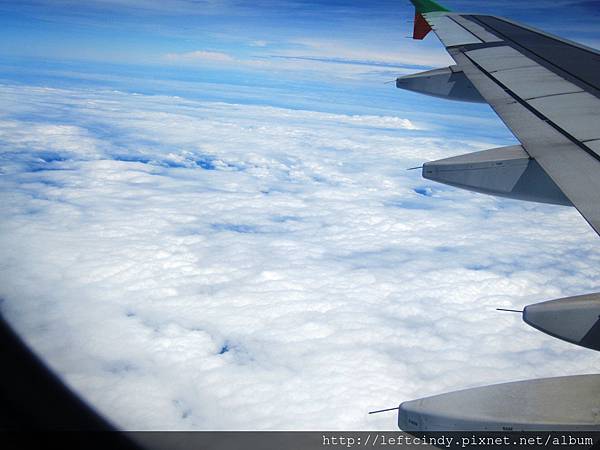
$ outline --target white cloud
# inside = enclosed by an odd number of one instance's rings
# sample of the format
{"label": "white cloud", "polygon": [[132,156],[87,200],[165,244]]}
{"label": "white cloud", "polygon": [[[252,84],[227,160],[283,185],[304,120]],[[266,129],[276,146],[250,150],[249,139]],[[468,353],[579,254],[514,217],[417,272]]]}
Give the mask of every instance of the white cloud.
{"label": "white cloud", "polygon": [[498,200],[430,183],[403,169],[433,159],[480,148],[484,144],[431,137],[413,127],[409,117],[352,116],[260,106],[201,102],[178,98],[80,90],[49,90],[17,86],[2,86],[2,122],[0,246],[0,294],[3,312],[39,353],[77,390],[122,427],[136,429],[395,429],[394,414],[370,416],[366,412],[417,397],[465,387],[525,378],[590,372],[597,368],[597,354],[556,340],[527,327],[515,316],[493,310],[595,290],[600,256],[595,235],[573,209]]}

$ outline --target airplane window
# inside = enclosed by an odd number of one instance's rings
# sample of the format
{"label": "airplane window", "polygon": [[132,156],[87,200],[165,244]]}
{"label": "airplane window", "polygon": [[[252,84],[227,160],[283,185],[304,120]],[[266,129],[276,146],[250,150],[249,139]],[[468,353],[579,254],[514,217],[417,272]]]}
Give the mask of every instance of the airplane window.
{"label": "airplane window", "polygon": [[[420,398],[506,382],[596,373],[600,331],[597,322],[597,217],[598,87],[594,83],[598,9],[587,2],[540,11],[521,2],[398,2],[130,0],[48,1],[3,1],[0,7],[0,256],[0,311],[7,324],[5,348],[21,348],[10,338],[12,330],[55,375],[100,417],[85,423],[128,430],[398,430],[398,412],[367,414]],[[528,327],[519,314],[526,306],[563,298],[571,301],[550,306],[567,318],[565,327],[548,318],[546,307],[529,309]],[[574,44],[490,16],[505,16],[578,42]],[[549,157],[539,135],[564,151],[564,160]],[[25,362],[10,375],[25,381],[33,366]],[[24,422],[34,411],[47,411],[38,404],[22,402]],[[449,13],[448,9],[480,9],[482,16]]]}

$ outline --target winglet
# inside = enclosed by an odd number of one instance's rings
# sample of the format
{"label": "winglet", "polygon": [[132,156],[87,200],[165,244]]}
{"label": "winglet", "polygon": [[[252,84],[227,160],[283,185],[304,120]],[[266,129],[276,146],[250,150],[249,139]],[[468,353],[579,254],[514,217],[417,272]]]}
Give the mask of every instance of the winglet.
{"label": "winglet", "polygon": [[415,15],[413,35],[413,39],[422,40],[432,29],[421,14],[425,13],[440,11],[449,11],[449,10],[432,0],[411,0],[411,2],[415,7]]}

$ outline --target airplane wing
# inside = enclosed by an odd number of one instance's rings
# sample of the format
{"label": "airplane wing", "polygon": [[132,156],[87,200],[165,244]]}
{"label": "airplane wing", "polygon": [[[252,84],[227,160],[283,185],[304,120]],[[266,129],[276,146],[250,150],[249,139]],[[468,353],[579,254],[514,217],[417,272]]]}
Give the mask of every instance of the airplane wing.
{"label": "airplane wing", "polygon": [[[600,53],[596,50],[496,16],[454,13],[431,0],[411,0],[416,9],[413,39],[423,39],[432,29],[457,64],[396,79],[396,87],[453,100],[488,103],[522,144],[477,152],[423,164],[423,177],[469,190],[518,199],[574,206],[600,235]],[[399,406],[398,426],[405,431],[452,430],[600,430],[600,414],[598,410],[600,375],[586,375],[522,381],[466,390],[405,402]],[[600,294],[596,293],[543,302],[525,307],[522,313],[523,320],[531,326],[552,336],[589,349],[600,351]]]}
{"label": "airplane wing", "polygon": [[[488,102],[521,143],[523,148],[490,152],[487,160],[482,153],[473,161],[469,158],[458,161],[443,160],[443,164],[425,164],[424,177],[469,189],[516,198],[575,206],[596,232],[600,233],[600,52],[501,17],[484,15],[453,13],[431,0],[411,0],[416,9],[413,38],[422,40],[432,29],[456,63],[454,67],[398,78],[398,87],[459,100]],[[481,179],[473,185],[472,163],[482,170],[485,162],[489,163],[483,178],[493,180],[492,186],[486,186]],[[490,169],[519,161],[524,167],[520,177],[514,179],[520,170]],[[496,189],[499,182],[503,189]]]}

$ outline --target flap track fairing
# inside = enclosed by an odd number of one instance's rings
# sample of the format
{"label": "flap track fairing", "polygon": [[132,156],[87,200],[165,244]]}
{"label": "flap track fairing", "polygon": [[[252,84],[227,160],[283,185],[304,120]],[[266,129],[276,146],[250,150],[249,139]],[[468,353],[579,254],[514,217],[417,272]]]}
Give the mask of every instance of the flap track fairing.
{"label": "flap track fairing", "polygon": [[529,156],[522,146],[518,145],[487,150],[425,163],[422,170],[423,177],[434,181],[472,191],[514,199],[569,206],[573,205],[537,162]]}
{"label": "flap track fairing", "polygon": [[458,101],[477,103],[486,103],[479,93],[462,71],[458,70],[456,66],[450,66],[450,67],[431,70],[414,74],[403,76],[396,79],[396,87],[402,89],[416,92],[421,94]]}

